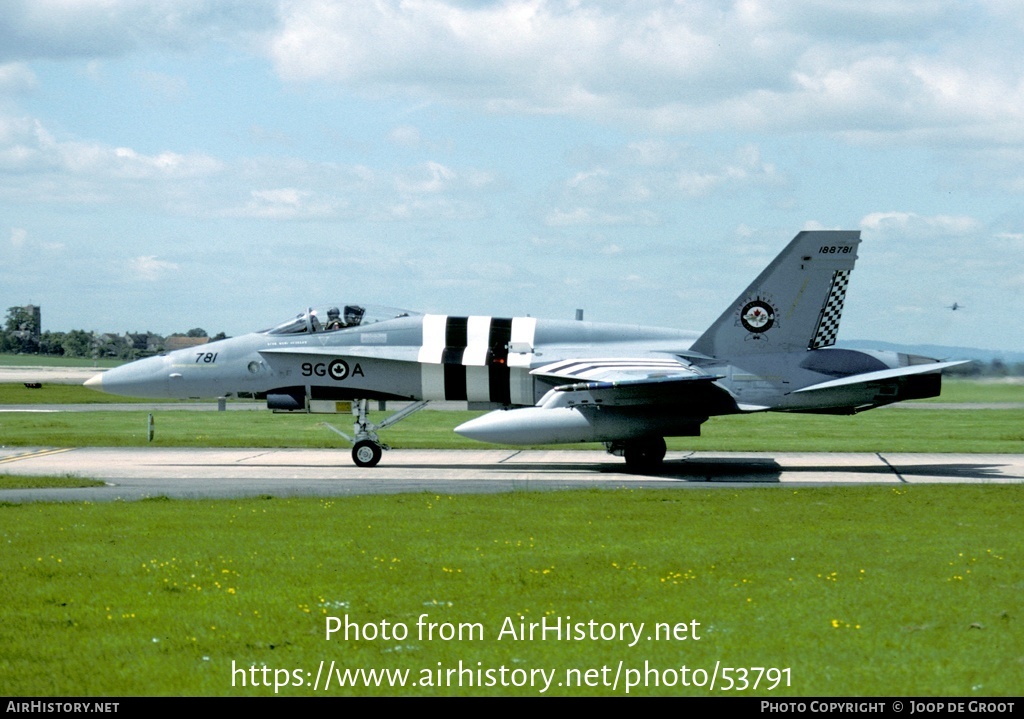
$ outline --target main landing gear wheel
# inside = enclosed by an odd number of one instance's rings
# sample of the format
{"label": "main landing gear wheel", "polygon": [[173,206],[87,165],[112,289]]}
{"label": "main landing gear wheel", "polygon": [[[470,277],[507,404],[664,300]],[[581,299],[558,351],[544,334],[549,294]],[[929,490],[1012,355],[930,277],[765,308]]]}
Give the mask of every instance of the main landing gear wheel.
{"label": "main landing gear wheel", "polygon": [[360,467],[372,467],[377,465],[381,459],[382,455],[382,447],[376,442],[369,440],[361,440],[354,445],[352,451],[352,457],[355,464]]}
{"label": "main landing gear wheel", "polygon": [[634,472],[650,472],[660,470],[667,448],[663,437],[655,437],[629,441],[625,443],[624,452],[625,463],[628,470]]}

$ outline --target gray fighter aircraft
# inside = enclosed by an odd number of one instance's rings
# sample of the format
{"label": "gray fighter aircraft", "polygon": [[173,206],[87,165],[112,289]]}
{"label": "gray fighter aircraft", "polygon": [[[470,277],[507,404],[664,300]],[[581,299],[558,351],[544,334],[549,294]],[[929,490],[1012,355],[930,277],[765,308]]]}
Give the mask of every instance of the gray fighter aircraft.
{"label": "gray fighter aircraft", "polygon": [[[458,400],[493,410],[454,429],[461,435],[488,442],[518,444],[601,442],[633,470],[656,470],[666,453],[666,436],[699,436],[701,424],[711,416],[771,411],[850,414],[903,400],[938,396],[942,370],[957,364],[903,353],[846,350],[833,347],[860,238],[857,231],[807,231],[799,233],[705,332],[525,317],[451,316],[399,311],[369,311],[362,305],[341,305],[325,312],[310,308],[274,328],[130,363],[90,378],[85,385],[114,394],[151,398],[256,397],[274,411],[352,412],[353,436],[331,427],[353,444],[352,457],[357,466],[375,466],[386,448],[376,432],[410,415],[431,400]],[[369,400],[412,400],[403,410],[375,425],[368,417]]]}

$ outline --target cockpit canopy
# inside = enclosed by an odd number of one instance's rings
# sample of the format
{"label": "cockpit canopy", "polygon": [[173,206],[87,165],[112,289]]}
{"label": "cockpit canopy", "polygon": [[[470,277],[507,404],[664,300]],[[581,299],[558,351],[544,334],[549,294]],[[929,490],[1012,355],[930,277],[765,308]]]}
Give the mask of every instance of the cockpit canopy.
{"label": "cockpit canopy", "polygon": [[272,328],[262,331],[265,333],[279,335],[330,332],[358,326],[363,326],[397,318],[420,315],[416,312],[377,305],[367,305],[355,303],[339,304],[311,307],[292,318]]}

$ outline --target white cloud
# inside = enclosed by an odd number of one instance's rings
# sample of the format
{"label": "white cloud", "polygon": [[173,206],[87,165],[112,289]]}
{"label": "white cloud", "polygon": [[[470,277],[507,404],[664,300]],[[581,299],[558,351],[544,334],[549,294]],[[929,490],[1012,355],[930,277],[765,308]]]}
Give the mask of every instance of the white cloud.
{"label": "white cloud", "polygon": [[34,89],[37,83],[36,75],[25,63],[9,63],[0,65],[0,93],[12,93],[25,92]]}
{"label": "white cloud", "polygon": [[481,170],[467,168],[458,170],[438,162],[430,161],[399,172],[394,177],[394,187],[400,196],[448,195],[462,196],[483,191],[495,183],[495,174]]}
{"label": "white cloud", "polygon": [[121,55],[141,47],[158,47],[174,49],[192,48],[205,41],[238,38],[269,28],[275,19],[276,0],[107,0],[3,0],[3,21],[0,25],[0,60],[15,58],[20,59],[88,57],[111,57]]}
{"label": "white cloud", "polygon": [[358,90],[374,92],[398,90],[441,101],[474,103],[491,111],[575,114],[672,131],[737,130],[810,130],[847,133],[856,140],[892,136],[929,143],[965,132],[983,141],[1024,137],[1024,85],[1019,80],[1024,63],[1019,52],[1020,12],[1004,4],[933,0],[915,3],[806,0],[784,3],[750,0],[710,4],[654,1],[641,4],[528,0],[468,4],[451,0],[405,0],[341,5],[323,0],[296,0],[282,4],[281,25],[266,47],[280,74],[288,80],[337,82]]}
{"label": "white cloud", "polygon": [[244,207],[225,210],[223,214],[230,217],[242,217],[283,220],[331,217],[339,208],[340,202],[322,197],[311,191],[294,188],[279,188],[268,190],[254,190],[250,192],[250,200]]}
{"label": "white cloud", "polygon": [[145,281],[156,281],[161,279],[168,274],[176,272],[180,269],[178,264],[168,261],[157,259],[156,256],[149,255],[132,258],[129,262],[129,268],[133,278]]}
{"label": "white cloud", "polygon": [[411,197],[387,204],[373,205],[365,215],[366,219],[381,221],[439,220],[448,221],[481,219],[487,216],[487,209],[478,203],[440,196],[428,197]]}
{"label": "white cloud", "polygon": [[135,149],[55,137],[43,123],[30,117],[0,114],[0,200],[39,203],[110,205],[151,208],[177,215],[295,220],[318,219],[409,220],[427,218],[464,219],[485,217],[484,195],[494,190],[495,173],[472,167],[455,167],[433,160],[386,172],[363,164],[347,165],[284,156],[226,161],[204,153],[183,153],[169,150],[148,154]]}
{"label": "white cloud", "polygon": [[27,229],[22,227],[12,227],[10,237],[6,246],[0,245],[0,249],[4,250],[4,261],[7,262],[16,260],[33,262],[37,263],[44,256],[47,262],[57,253],[62,253],[66,249],[63,243],[41,240],[30,235]]}
{"label": "white cloud", "polygon": [[432,194],[441,192],[451,187],[457,178],[456,172],[450,168],[440,163],[431,161],[422,166],[402,175],[396,177],[396,184],[399,191],[403,193],[414,194]]}
{"label": "white cloud", "polygon": [[142,84],[154,94],[170,102],[181,102],[187,97],[189,90],[188,83],[184,78],[164,73],[139,70],[135,74]]}
{"label": "white cloud", "polygon": [[692,197],[704,197],[721,188],[729,190],[752,186],[767,186],[779,184],[783,181],[773,164],[761,162],[760,153],[754,146],[740,149],[738,161],[710,170],[684,170],[678,174],[678,188],[685,195]]}
{"label": "white cloud", "polygon": [[201,153],[183,154],[167,151],[148,156],[126,147],[111,147],[98,143],[73,140],[57,140],[41,122],[28,117],[5,116],[0,113],[0,171],[37,172],[64,172],[73,175],[109,179],[113,178],[152,179],[161,178],[178,180],[212,174],[222,169],[221,163],[210,156]]}
{"label": "white cloud", "polygon": [[897,236],[918,238],[929,237],[967,236],[978,233],[982,228],[981,223],[974,218],[963,216],[938,215],[934,216],[922,216],[915,213],[890,211],[872,213],[861,219],[860,226],[862,230],[882,236]]}
{"label": "white cloud", "polygon": [[[948,142],[966,137],[982,144],[1024,140],[1024,58],[1019,51],[1024,12],[1013,2],[938,0],[903,3],[886,0],[727,0],[715,3],[686,3],[658,0],[641,3],[609,3],[592,0],[502,0],[473,4],[458,0],[382,0],[360,3],[325,0],[6,0],[0,35],[0,61],[75,57],[108,58],[140,50],[192,49],[215,41],[268,54],[280,75],[290,81],[338,83],[360,94],[404,93],[430,102],[467,103],[491,112],[561,113],[666,131],[811,131],[841,133],[856,141]],[[143,69],[138,76],[162,94],[180,98],[188,89],[180,79]],[[6,81],[22,88],[34,81],[30,72],[16,64],[0,66],[0,91],[5,87],[4,72],[15,74]],[[395,129],[390,139],[402,147],[421,142],[414,127]]]}
{"label": "white cloud", "polygon": [[1018,233],[996,233],[996,239],[1024,247],[1024,233],[1016,232]]}
{"label": "white cloud", "polygon": [[396,145],[403,147],[413,148],[419,146],[422,140],[419,129],[413,126],[404,125],[399,127],[393,128],[389,135],[390,141]]}
{"label": "white cloud", "polygon": [[[714,3],[687,3],[659,0],[637,3],[609,3],[592,0],[501,0],[477,4],[454,0],[382,0],[340,3],[329,0],[150,0],[6,0],[0,36],[0,61],[53,57],[109,58],[139,50],[195,48],[214,41],[268,54],[282,78],[292,81],[338,83],[357,93],[410,95],[428,102],[465,103],[491,112],[560,113],[664,131],[808,131],[840,133],[855,141],[941,143],[967,138],[980,143],[1024,142],[1024,58],[1019,51],[1024,14],[1014,2],[927,0],[907,4],[888,0],[730,0]],[[178,78],[143,69],[138,76],[162,94],[180,98],[188,89]],[[394,129],[390,141],[406,148],[423,142],[413,126]],[[0,66],[0,90],[4,88],[3,67],[12,67],[19,87],[32,82],[31,73],[16,66]]]}
{"label": "white cloud", "polygon": [[253,191],[252,195],[255,200],[263,202],[291,207],[299,207],[304,197],[308,197],[310,193],[301,191],[294,188],[283,188],[283,189],[260,191]]}
{"label": "white cloud", "polygon": [[544,222],[549,226],[622,225],[652,226],[661,223],[664,208],[680,201],[695,202],[714,196],[743,192],[773,192],[786,187],[788,181],[771,162],[764,161],[758,145],[747,144],[721,155],[698,150],[684,143],[655,141],[629,143],[621,148],[604,152],[594,151],[579,160],[590,165],[585,169],[577,170],[558,187],[552,199],[546,200],[554,207],[544,212]]}
{"label": "white cloud", "polygon": [[632,212],[611,212],[592,207],[574,207],[567,209],[557,208],[549,211],[544,218],[544,223],[549,226],[554,227],[587,226],[613,226],[617,225],[650,226],[658,224],[660,220],[655,212],[644,210],[636,210]]}
{"label": "white cloud", "polygon": [[27,239],[27,231],[23,228],[11,228],[10,245],[14,250],[19,250],[25,247]]}

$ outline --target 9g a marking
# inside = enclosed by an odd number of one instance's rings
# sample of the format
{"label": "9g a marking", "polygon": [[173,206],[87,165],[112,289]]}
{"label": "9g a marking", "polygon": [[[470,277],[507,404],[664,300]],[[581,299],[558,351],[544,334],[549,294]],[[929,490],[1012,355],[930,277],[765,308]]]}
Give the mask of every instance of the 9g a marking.
{"label": "9g a marking", "polygon": [[364,377],[365,375],[359,363],[356,363],[351,369],[346,361],[341,359],[335,359],[328,363],[316,363],[306,362],[301,365],[302,375],[306,377],[314,376],[319,377],[329,377],[337,381],[341,381],[356,376]]}

